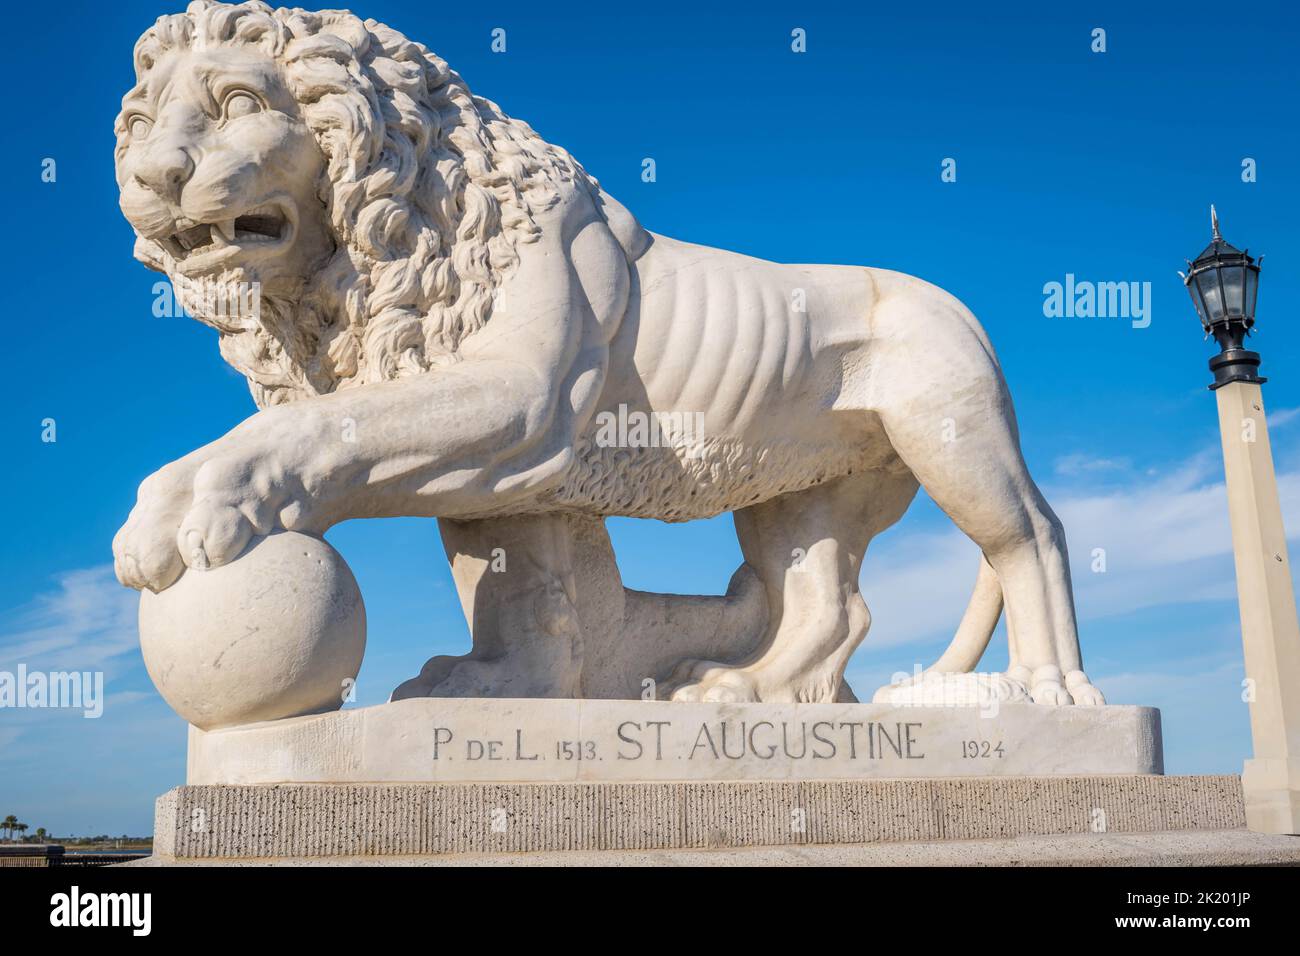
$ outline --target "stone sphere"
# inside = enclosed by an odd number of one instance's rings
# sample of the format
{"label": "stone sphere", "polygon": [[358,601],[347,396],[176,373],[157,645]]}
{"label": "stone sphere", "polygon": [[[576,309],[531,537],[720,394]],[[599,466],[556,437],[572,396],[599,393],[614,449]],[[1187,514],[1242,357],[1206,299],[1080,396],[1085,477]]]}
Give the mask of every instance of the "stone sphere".
{"label": "stone sphere", "polygon": [[334,548],[321,539],[293,532],[282,532],[255,539],[236,561],[210,570],[189,569],[171,586],[159,594],[142,591],[139,616],[141,646],[148,673],[167,703],[190,724],[204,730],[337,710],[360,668],[366,641],[365,611],[359,588],[347,564]]}

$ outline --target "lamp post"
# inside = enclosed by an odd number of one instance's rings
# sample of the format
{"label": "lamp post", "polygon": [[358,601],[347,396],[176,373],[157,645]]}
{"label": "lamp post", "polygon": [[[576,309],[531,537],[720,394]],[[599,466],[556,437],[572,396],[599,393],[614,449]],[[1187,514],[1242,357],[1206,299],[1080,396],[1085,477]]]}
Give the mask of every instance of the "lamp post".
{"label": "lamp post", "polygon": [[1251,256],[1221,239],[1216,211],[1211,207],[1213,239],[1183,277],[1206,333],[1217,341],[1221,351],[1209,361],[1218,407],[1232,534],[1254,756],[1245,762],[1242,779],[1248,828],[1257,832],[1300,835],[1300,629],[1260,385],[1260,355],[1243,347],[1253,326],[1260,265]]}

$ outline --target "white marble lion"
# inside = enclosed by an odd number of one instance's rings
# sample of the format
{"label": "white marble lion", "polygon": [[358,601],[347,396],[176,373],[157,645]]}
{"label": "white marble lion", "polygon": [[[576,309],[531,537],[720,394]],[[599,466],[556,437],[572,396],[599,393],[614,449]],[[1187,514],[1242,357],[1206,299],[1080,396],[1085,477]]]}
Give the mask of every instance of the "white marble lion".
{"label": "white marble lion", "polygon": [[[740,578],[766,602],[755,628],[726,657],[721,625],[708,624],[718,659],[660,660],[658,696],[703,701],[823,701],[848,698],[841,675],[871,621],[857,584],[867,542],[899,519],[921,485],[985,554],[972,605],[937,673],[971,671],[1006,604],[1013,677],[1041,704],[1102,704],[1102,696],[1082,671],[1063,529],[1026,471],[1008,392],[988,338],[969,311],[944,291],[908,275],[864,267],[776,264],[649,233],[566,152],[478,96],[437,56],[384,25],[343,13],[200,1],[150,27],[135,47],[136,82],[116,123],[120,206],[137,234],[136,257],[169,276],[190,311],[219,331],[222,356],[247,377],[260,411],[219,439],[152,474],[113,546],[119,579],[133,588],[165,589],[185,570],[234,561],[253,537],[285,529],[318,534],[346,518],[437,516],[476,641],[468,658],[436,658],[398,694],[581,695],[592,629],[577,538],[611,514],[679,521],[732,511],[746,563]],[[516,572],[492,579],[493,541]],[[660,632],[671,630],[674,604],[659,603]]]}

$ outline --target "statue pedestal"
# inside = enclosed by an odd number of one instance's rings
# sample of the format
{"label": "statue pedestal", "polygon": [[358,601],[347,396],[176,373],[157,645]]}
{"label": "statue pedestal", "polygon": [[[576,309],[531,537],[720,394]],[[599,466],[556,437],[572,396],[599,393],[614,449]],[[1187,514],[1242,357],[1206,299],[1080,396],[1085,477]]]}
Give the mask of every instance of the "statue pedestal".
{"label": "statue pedestal", "polygon": [[1163,768],[1158,710],[1141,706],[1053,707],[1007,703],[988,707],[933,707],[892,704],[695,704],[630,700],[423,698],[209,732],[191,729],[188,784],[352,783],[533,783],[860,780],[909,778],[1126,774],[1160,774]]}
{"label": "statue pedestal", "polygon": [[1033,834],[1117,832],[1239,827],[1245,822],[1238,777],[1163,777],[1158,711],[1144,707],[1058,708],[1006,703],[994,710],[877,704],[690,704],[617,700],[491,699],[415,699],[213,732],[190,730],[189,783],[158,799],[154,851],[168,858],[291,858],[560,850],[640,849],[989,838]]}

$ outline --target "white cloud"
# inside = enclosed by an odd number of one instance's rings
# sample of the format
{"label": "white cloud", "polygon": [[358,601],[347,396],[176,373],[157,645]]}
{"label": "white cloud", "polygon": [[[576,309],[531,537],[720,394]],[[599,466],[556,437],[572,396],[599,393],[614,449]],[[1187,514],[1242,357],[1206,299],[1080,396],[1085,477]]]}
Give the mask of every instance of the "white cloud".
{"label": "white cloud", "polygon": [[1100,672],[1094,676],[1105,692],[1109,703],[1153,706],[1160,709],[1166,772],[1179,774],[1240,773],[1243,760],[1252,752],[1248,708],[1241,698],[1244,666],[1240,656],[1225,659],[1182,662],[1182,669],[1159,672],[1144,671],[1113,673]]}
{"label": "white cloud", "polygon": [[[1164,473],[1133,474],[1126,485],[1095,492],[1083,485],[1047,489],[1047,496],[1066,527],[1071,554],[1076,606],[1081,622],[1161,606],[1236,599],[1226,495],[1219,458],[1207,451]],[[869,640],[873,648],[931,640],[952,633],[962,615],[977,573],[978,550],[956,529],[946,532],[902,533],[874,544],[865,562],[861,585],[874,620]],[[1293,538],[1300,529],[1300,470],[1278,476],[1285,524]],[[1106,572],[1093,573],[1094,549],[1104,549]]]}
{"label": "white cloud", "polygon": [[[145,792],[164,789],[183,764],[183,727],[148,684],[140,655],[137,625],[138,594],[118,584],[109,565],[65,572],[55,579],[52,588],[5,615],[6,624],[0,632],[0,669],[14,671],[21,664],[30,672],[72,671],[104,673],[102,717],[86,720],[83,707],[24,708],[0,711],[0,744],[10,795],[18,806],[26,800],[28,819],[41,812],[41,825],[66,828],[78,802],[86,806],[74,812],[80,820],[113,816],[128,818],[130,813],[101,803],[98,788],[48,788],[48,779],[83,777],[89,757],[132,768],[133,775],[152,775],[139,783]],[[167,765],[165,776],[156,769],[159,763]]]}
{"label": "white cloud", "polygon": [[38,595],[25,605],[5,615],[11,622],[0,635],[0,667],[10,668],[24,662],[30,670],[112,670],[133,663],[122,659],[124,655],[135,653],[138,646],[137,617],[138,595],[117,583],[110,565],[71,571],[58,577],[54,591]]}
{"label": "white cloud", "polygon": [[1097,457],[1079,453],[1060,457],[1053,464],[1054,469],[1057,474],[1067,476],[1077,476],[1105,472],[1126,471],[1132,466],[1128,459],[1118,459]]}
{"label": "white cloud", "polygon": [[1300,417],[1300,408],[1277,409],[1267,415],[1267,426],[1271,429],[1278,429],[1283,427]]}
{"label": "white cloud", "polygon": [[[8,625],[0,634],[0,669],[12,672],[21,664],[30,672],[102,672],[106,682],[118,676],[127,676],[140,665],[137,623],[138,595],[117,583],[110,565],[65,572],[56,579],[54,589],[31,599],[28,603],[6,614]],[[0,743],[12,748],[21,736],[29,747],[34,724],[62,720],[70,714],[81,721],[81,713],[53,708],[5,711],[6,739],[0,737]],[[105,713],[117,708],[110,706],[155,698],[152,694],[128,691],[111,694],[103,701]],[[78,732],[90,729],[77,724]]]}
{"label": "white cloud", "polygon": [[1100,672],[1097,679],[1105,683],[1109,703],[1119,704],[1149,704],[1156,699],[1200,701],[1212,699],[1241,704],[1241,683],[1244,667],[1242,660],[1202,660],[1191,662],[1179,662],[1180,671],[1140,671]]}
{"label": "white cloud", "polygon": [[979,549],[967,538],[956,530],[945,533],[904,533],[896,540],[887,539],[872,547],[864,563],[861,587],[872,616],[872,624],[868,639],[872,648],[877,648],[921,641],[954,631],[970,596],[979,565]]}

